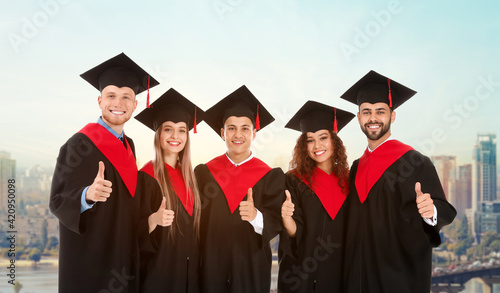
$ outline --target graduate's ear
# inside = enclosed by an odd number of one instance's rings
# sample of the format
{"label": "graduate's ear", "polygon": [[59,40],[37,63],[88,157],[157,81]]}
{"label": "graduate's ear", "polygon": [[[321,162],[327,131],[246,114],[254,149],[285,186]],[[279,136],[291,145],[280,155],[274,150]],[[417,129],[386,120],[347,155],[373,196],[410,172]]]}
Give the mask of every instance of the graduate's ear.
{"label": "graduate's ear", "polygon": [[391,123],[395,123],[394,122],[396,118],[396,112],[395,111],[391,111]]}
{"label": "graduate's ear", "polygon": [[101,106],[102,98],[101,96],[98,96],[98,104],[100,109],[102,109],[102,104]]}
{"label": "graduate's ear", "polygon": [[254,127],[253,132],[252,139],[253,141],[256,137],[256,133],[257,131]]}
{"label": "graduate's ear", "polygon": [[223,140],[225,141],[225,133],[224,128],[221,128],[221,134],[220,134]]}

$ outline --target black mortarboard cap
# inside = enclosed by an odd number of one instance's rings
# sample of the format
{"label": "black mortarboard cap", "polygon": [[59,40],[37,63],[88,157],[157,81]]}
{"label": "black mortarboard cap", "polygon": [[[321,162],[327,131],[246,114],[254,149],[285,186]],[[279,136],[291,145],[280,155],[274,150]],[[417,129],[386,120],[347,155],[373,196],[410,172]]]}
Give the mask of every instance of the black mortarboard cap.
{"label": "black mortarboard cap", "polygon": [[114,85],[118,87],[129,87],[137,94],[138,94],[146,90],[159,84],[159,83],[131,59],[123,53],[122,53],[102,63],[80,75],[84,79],[101,92],[107,85]]}
{"label": "black mortarboard cap", "polygon": [[199,122],[203,121],[203,117],[205,112],[193,103],[176,91],[175,89],[171,88],[151,104],[150,108],[146,108],[134,117],[139,121],[154,131],[166,121],[171,121],[175,123],[181,122],[185,122],[190,131],[193,127],[196,134],[196,126]]}
{"label": "black mortarboard cap", "polygon": [[228,117],[232,116],[241,117],[248,117],[252,122],[257,131],[263,128],[275,120],[272,116],[250,91],[245,85],[243,85],[220,101],[205,112],[205,121],[216,133],[220,134],[220,131]]}
{"label": "black mortarboard cap", "polygon": [[307,101],[294,115],[285,126],[287,128],[299,131],[303,133],[314,132],[325,129],[337,132],[339,131],[353,119],[356,115],[338,108],[327,105],[314,101]]}
{"label": "black mortarboard cap", "polygon": [[394,110],[413,96],[417,92],[409,88],[376,72],[371,70],[346,91],[341,97],[341,98],[358,105],[358,106],[366,102],[373,104],[381,102],[388,104],[390,108]]}

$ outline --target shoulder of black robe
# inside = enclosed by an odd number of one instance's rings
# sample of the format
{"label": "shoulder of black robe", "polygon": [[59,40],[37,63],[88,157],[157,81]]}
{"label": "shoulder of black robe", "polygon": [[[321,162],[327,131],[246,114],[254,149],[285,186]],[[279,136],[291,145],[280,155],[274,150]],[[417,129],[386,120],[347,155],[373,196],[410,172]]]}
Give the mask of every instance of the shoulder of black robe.
{"label": "shoulder of black robe", "polygon": [[129,137],[125,135],[125,136],[134,155],[135,158],[136,155],[135,150],[135,146],[133,140]]}
{"label": "shoulder of black robe", "polygon": [[[413,225],[421,225],[423,228],[431,244],[436,248],[441,242],[439,232],[442,227],[451,223],[456,215],[456,210],[447,200],[437,173],[432,161],[428,157],[423,155],[418,151],[412,150],[407,153],[398,160],[400,162],[399,166],[398,185],[400,189],[403,202],[401,206],[401,212],[405,220],[412,222]],[[421,217],[416,206],[416,200],[415,183],[420,181],[422,193],[429,193],[437,210],[438,217],[437,226],[429,226]],[[390,180],[391,174],[384,174],[383,176]]]}

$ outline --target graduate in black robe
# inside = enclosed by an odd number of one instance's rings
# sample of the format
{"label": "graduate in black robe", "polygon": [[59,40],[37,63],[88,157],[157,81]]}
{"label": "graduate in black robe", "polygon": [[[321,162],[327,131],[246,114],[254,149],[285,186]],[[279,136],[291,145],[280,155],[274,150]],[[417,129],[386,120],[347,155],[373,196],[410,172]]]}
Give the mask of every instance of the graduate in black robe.
{"label": "graduate in black robe", "polygon": [[150,227],[151,232],[158,246],[157,252],[144,251],[141,255],[141,292],[153,293],[157,292],[186,293],[194,293],[199,292],[199,268],[200,264],[199,241],[199,230],[201,206],[199,194],[191,163],[189,131],[194,128],[196,133],[196,124],[202,121],[203,111],[179,93],[173,89],[169,89],[153,103],[150,108],[146,108],[139,114],[135,118],[155,132],[154,146],[155,152],[155,159],[145,164],[139,173],[155,180],[146,180],[152,189],[156,189],[162,196],[158,198],[152,198],[149,203],[152,209],[158,206],[164,196],[164,208],[172,211],[175,216],[169,227]]}
{"label": "graduate in black robe", "polygon": [[[102,93],[98,100],[102,114],[97,123],[90,123],[72,137],[61,147],[54,173],[50,197],[50,211],[60,220],[59,281],[59,292],[138,292],[139,262],[139,243],[147,243],[149,238],[147,220],[142,222],[143,216],[140,203],[140,194],[144,191],[142,186],[137,184],[137,167],[135,162],[134,145],[131,139],[123,134],[124,123],[130,118],[137,105],[135,95],[147,89],[142,82],[148,74],[122,53],[81,75]],[[158,83],[152,78],[151,87]]]}
{"label": "graduate in black robe", "polygon": [[345,248],[344,275],[345,279],[344,292],[430,292],[431,282],[432,249],[441,243],[439,232],[442,227],[451,223],[456,215],[456,210],[447,201],[435,169],[429,158],[391,137],[390,125],[395,121],[395,109],[416,93],[412,90],[371,70],[341,97],[359,105],[358,120],[362,130],[368,138],[368,147],[362,157],[353,163],[350,175],[350,189]]}
{"label": "graduate in black robe", "polygon": [[345,221],[345,201],[349,185],[348,179],[349,169],[345,147],[337,134],[355,115],[339,109],[313,101],[308,101],[292,118],[285,127],[303,132],[296,144],[290,165],[292,169],[286,175],[287,200],[282,204],[282,214],[284,229],[280,236],[280,261],[278,285],[279,292],[342,292],[343,240]]}
{"label": "graduate in black robe", "polygon": [[200,278],[202,292],[268,293],[270,289],[272,256],[269,241],[281,231],[280,214],[280,206],[284,199],[284,175],[280,168],[271,168],[260,160],[254,157],[250,150],[250,145],[258,130],[275,120],[244,85],[243,86],[206,111],[205,121],[226,141],[227,153],[217,157],[205,164],[198,165],[195,169],[202,201],[201,236],[201,267]]}

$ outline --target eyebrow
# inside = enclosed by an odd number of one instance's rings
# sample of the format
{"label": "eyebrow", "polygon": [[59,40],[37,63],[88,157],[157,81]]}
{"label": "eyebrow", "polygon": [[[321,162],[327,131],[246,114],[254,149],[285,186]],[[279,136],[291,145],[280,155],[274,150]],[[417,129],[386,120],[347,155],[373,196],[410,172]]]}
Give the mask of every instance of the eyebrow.
{"label": "eyebrow", "polygon": [[[226,127],[238,127],[237,125],[233,124],[230,124],[226,125]],[[238,126],[242,127],[250,127],[250,125],[248,124],[243,124]]]}
{"label": "eyebrow", "polygon": [[383,110],[387,111],[387,109],[382,107],[381,108],[377,108],[373,109],[369,108],[364,108],[360,110],[362,111],[371,111],[373,110],[378,111]]}

